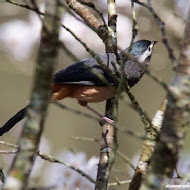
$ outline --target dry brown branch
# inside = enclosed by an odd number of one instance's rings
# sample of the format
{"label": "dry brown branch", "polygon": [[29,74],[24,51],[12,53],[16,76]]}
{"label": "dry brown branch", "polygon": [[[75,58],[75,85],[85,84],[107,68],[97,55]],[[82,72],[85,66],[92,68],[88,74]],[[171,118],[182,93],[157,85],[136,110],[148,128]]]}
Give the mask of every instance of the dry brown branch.
{"label": "dry brown branch", "polygon": [[88,9],[78,1],[76,0],[66,0],[67,3],[69,7],[75,11],[88,25],[91,29],[95,31],[101,38],[104,41],[106,34],[105,36],[106,31],[104,25],[102,25],[96,17],[91,13],[89,9]]}

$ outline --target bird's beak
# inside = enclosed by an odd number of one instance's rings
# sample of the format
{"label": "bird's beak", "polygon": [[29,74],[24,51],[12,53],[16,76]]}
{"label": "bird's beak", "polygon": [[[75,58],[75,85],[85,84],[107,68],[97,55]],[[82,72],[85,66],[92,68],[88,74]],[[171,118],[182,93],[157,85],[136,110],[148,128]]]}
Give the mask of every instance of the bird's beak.
{"label": "bird's beak", "polygon": [[157,41],[152,41],[153,45],[153,46],[157,43],[159,42]]}

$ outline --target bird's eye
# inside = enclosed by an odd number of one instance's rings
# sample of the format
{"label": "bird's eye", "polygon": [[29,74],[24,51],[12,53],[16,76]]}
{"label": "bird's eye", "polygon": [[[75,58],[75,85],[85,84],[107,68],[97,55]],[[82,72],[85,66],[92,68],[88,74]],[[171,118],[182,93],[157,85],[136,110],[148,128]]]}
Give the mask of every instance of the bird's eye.
{"label": "bird's eye", "polygon": [[148,51],[151,51],[151,49],[152,48],[148,47]]}

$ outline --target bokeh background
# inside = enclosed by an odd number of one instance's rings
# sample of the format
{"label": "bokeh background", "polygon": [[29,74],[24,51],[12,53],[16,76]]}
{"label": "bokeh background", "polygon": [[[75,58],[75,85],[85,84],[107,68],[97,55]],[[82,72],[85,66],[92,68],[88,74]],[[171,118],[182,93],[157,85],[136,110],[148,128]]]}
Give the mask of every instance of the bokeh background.
{"label": "bokeh background", "polygon": [[[2,0],[0,0],[0,127],[12,116],[22,108],[28,104],[32,85],[32,78],[34,70],[40,37],[41,25],[38,15],[31,11],[10,4]],[[70,157],[75,157],[80,152],[83,160],[98,157],[100,145],[93,142],[77,141],[70,138],[73,136],[83,136],[101,139],[101,128],[97,122],[91,120],[59,108],[55,105],[49,105],[48,116],[45,125],[45,129],[43,135],[43,142],[41,148],[41,152],[59,156],[60,159],[64,159],[65,151],[70,151]],[[168,56],[167,50],[163,44],[159,27],[148,10],[138,5],[135,5],[139,30],[136,40],[141,39],[156,40],[160,42],[155,46],[149,70],[169,85],[174,74],[172,70],[172,64]],[[181,43],[183,39],[183,35],[188,9],[189,0],[158,0],[151,3],[156,12],[165,23],[167,33],[167,37],[173,49],[176,56],[178,57]],[[148,76],[144,76],[142,80],[131,90],[149,116],[152,118],[162,101],[166,93],[160,85],[155,82]],[[82,23],[65,11],[62,20],[63,23],[72,30],[91,48],[98,54],[104,54],[105,50],[104,45],[97,35],[83,23]],[[132,26],[130,1],[122,0],[116,0],[118,13],[117,28],[118,46],[123,49],[129,46],[132,32]],[[127,129],[142,135],[144,134],[144,127],[138,114],[126,103],[120,101],[119,108],[119,119],[118,128]],[[128,156],[135,165],[138,160],[142,143],[142,140],[124,133],[118,133],[119,145],[119,150]],[[79,60],[90,56],[81,45],[65,30],[61,28],[60,35],[60,40],[77,56]],[[127,164],[117,157],[115,165],[113,167],[111,180],[114,181],[114,176],[122,180],[130,179],[133,172]],[[24,121],[21,121],[8,133],[0,139],[12,143],[17,143]],[[73,61],[63,49],[60,49],[56,71],[57,71],[73,63]],[[34,172],[35,184],[46,185],[46,181],[41,173],[47,170],[48,164],[44,164],[41,170]],[[0,166],[3,166],[5,174],[10,166],[13,155],[1,155],[0,160]],[[60,102],[83,112],[89,113],[74,100],[66,99]],[[97,0],[93,1],[102,13],[107,20],[107,5],[105,0]],[[100,112],[104,114],[105,105],[105,103],[94,104],[90,105]],[[188,159],[189,154],[188,149],[189,144],[188,141],[189,137],[187,137],[185,148],[182,154],[184,159]],[[37,0],[41,10],[44,11],[44,1]],[[109,188],[112,189],[126,189],[127,185]],[[18,1],[15,2],[24,3],[28,1]],[[5,146],[1,146],[3,150],[7,148]],[[190,164],[184,161],[185,165]],[[45,172],[52,174],[51,172]]]}

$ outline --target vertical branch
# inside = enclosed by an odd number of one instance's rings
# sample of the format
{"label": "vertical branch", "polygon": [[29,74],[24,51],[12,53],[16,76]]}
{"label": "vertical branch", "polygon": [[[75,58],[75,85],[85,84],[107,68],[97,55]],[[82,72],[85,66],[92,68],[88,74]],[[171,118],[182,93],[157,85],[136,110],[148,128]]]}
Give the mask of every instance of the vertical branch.
{"label": "vertical branch", "polygon": [[150,162],[156,145],[156,140],[158,137],[159,132],[162,125],[163,120],[164,116],[165,108],[166,110],[167,101],[165,98],[161,105],[159,110],[156,113],[152,121],[152,125],[157,129],[157,133],[153,128],[148,128],[150,129],[146,131],[145,139],[142,146],[141,154],[139,159],[138,164],[136,169],[129,187],[129,190],[137,190],[139,189],[142,182],[142,180],[144,180]]}
{"label": "vertical branch", "polygon": [[[18,152],[15,158],[11,168],[8,176],[5,182],[4,189],[9,189],[13,190],[20,189],[18,190],[24,189],[27,185],[27,181],[31,170],[34,163],[39,144],[40,138],[43,128],[49,100],[51,83],[53,75],[54,68],[58,51],[58,41],[59,29],[61,17],[61,9],[58,1],[46,0],[46,14],[44,18],[43,23],[42,33],[39,51],[38,53],[37,62],[31,95],[30,103],[27,112],[27,116],[23,131],[19,143],[19,147]],[[51,15],[53,16],[46,16]]]}
{"label": "vertical branch", "polygon": [[137,37],[138,31],[138,27],[137,22],[135,9],[134,4],[134,0],[132,0],[131,3],[132,18],[133,25],[132,26],[132,38],[130,44],[130,46],[128,52],[130,51],[134,42],[136,35]]}
{"label": "vertical branch", "polygon": [[173,82],[170,86],[170,93],[168,93],[168,102],[158,143],[155,150],[151,163],[150,169],[141,188],[142,190],[149,189],[153,190],[158,189],[163,189],[168,181],[168,179],[172,177],[177,161],[179,157],[179,153],[183,146],[185,135],[189,126],[190,122],[190,82],[189,80],[190,70],[190,11],[189,9],[189,15],[187,21],[185,34],[184,41],[182,47],[180,58],[176,68],[176,75],[174,78]]}
{"label": "vertical branch", "polygon": [[[116,152],[118,147],[117,136],[117,130],[116,126],[118,115],[118,98],[112,98],[106,102],[106,116],[113,118],[114,118],[114,126],[111,125],[107,123],[104,124],[102,128],[102,134],[101,145],[100,158],[98,166],[98,172],[96,182],[95,190],[106,190],[108,186],[109,176],[111,169],[115,159]],[[116,27],[117,16],[116,11],[116,5],[114,0],[109,0],[107,1],[108,5],[108,33],[107,40],[105,40],[106,49],[106,53],[111,53],[115,52],[117,57],[117,48]],[[108,58],[108,64],[109,62],[109,54],[107,54]]]}

